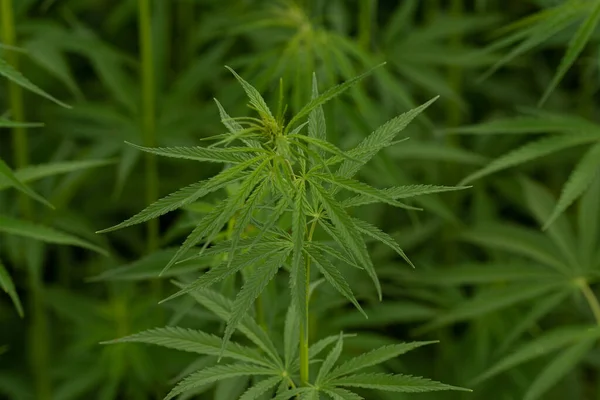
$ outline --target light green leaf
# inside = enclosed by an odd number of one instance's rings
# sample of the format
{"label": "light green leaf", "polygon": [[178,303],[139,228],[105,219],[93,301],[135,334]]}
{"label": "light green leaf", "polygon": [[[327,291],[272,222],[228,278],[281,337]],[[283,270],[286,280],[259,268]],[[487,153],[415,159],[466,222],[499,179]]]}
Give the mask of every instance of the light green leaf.
{"label": "light green leaf", "polygon": [[306,250],[308,255],[315,263],[327,281],[341,294],[347,299],[367,318],[369,318],[358,302],[350,286],[340,271],[325,257],[315,248],[309,246]]}
{"label": "light green leaf", "polygon": [[299,134],[293,133],[289,133],[286,137],[306,142],[322,150],[326,151],[346,160],[358,161],[358,160],[329,142],[316,138]]}
{"label": "light green leaf", "polygon": [[194,246],[206,239],[200,254],[205,250],[222,228],[233,216],[244,203],[248,197],[255,188],[264,179],[263,172],[269,160],[270,159],[266,159],[249,174],[240,186],[237,192],[226,201],[221,203],[212,211],[204,217],[187,237],[176,253],[163,270],[161,274],[165,272],[170,268],[188,251]]}
{"label": "light green leaf", "polygon": [[600,3],[596,3],[590,6],[591,9],[587,11],[589,13],[584,21],[571,39],[565,53],[555,74],[551,82],[546,89],[539,103],[539,107],[545,102],[574,63],[583,50],[586,45],[589,41],[597,26],[600,19]]}
{"label": "light green leaf", "polygon": [[137,214],[123,222],[112,227],[98,231],[97,233],[103,233],[112,231],[138,224],[160,216],[189,204],[210,193],[222,188],[231,183],[240,179],[246,175],[246,169],[253,165],[257,161],[253,160],[248,161],[225,170],[209,180],[201,181],[183,188],[164,197],[153,203]]}
{"label": "light green leaf", "polygon": [[153,148],[145,147],[126,142],[128,145],[145,152],[154,154],[165,157],[186,159],[200,161],[220,163],[229,163],[236,164],[247,161],[258,153],[263,153],[266,151],[259,148],[243,147],[209,148],[197,146],[176,147],[160,148],[162,147]]}
{"label": "light green leaf", "polygon": [[[571,174],[567,182],[563,187],[560,197],[551,215],[545,223],[543,229],[547,229],[571,204],[586,191],[600,171],[600,142],[590,148],[586,154],[581,159]],[[596,9],[600,10],[600,6]]]}
{"label": "light green leaf", "polygon": [[597,243],[600,235],[600,203],[598,200],[600,197],[600,175],[595,178],[590,187],[583,195],[579,203],[578,220],[579,233],[578,238],[579,252],[582,256],[584,266],[591,266],[594,255],[598,247]]}
{"label": "light green leaf", "polygon": [[343,346],[343,333],[340,333],[338,340],[336,344],[332,349],[322,364],[317,376],[316,381],[317,386],[321,384],[329,373],[337,361],[341,353]]}
{"label": "light green leaf", "polygon": [[[393,141],[396,135],[401,131],[415,118],[435,101],[437,96],[424,104],[390,120],[378,128],[360,143],[355,149],[362,154],[356,157],[360,159],[359,163],[347,160],[339,167],[337,175],[347,178],[350,178],[356,174],[361,167],[365,164],[382,149],[390,145]],[[363,153],[361,150],[365,150]]]}
{"label": "light green leaf", "polygon": [[283,378],[279,376],[275,376],[264,380],[258,383],[247,390],[243,394],[238,400],[256,400],[260,398],[263,394],[277,385]]}
{"label": "light green leaf", "polygon": [[286,317],[284,327],[284,357],[286,369],[289,369],[298,352],[299,335],[300,327],[300,321],[298,312],[294,303],[291,303],[286,314]]}
{"label": "light green leaf", "polygon": [[0,259],[0,286],[10,297],[20,317],[23,318],[24,314],[23,308],[16,290],[12,279],[6,268]]}
{"label": "light green leaf", "polygon": [[[111,341],[103,342],[103,344],[122,343],[143,343],[161,346],[182,351],[214,356],[218,356],[221,352],[222,342],[220,338],[214,335],[200,331],[191,329],[176,327],[167,327],[147,330],[139,333]],[[263,357],[258,351],[236,343],[230,342],[223,353],[224,357],[232,358],[238,360],[258,364],[267,367],[272,367],[272,364]]]}
{"label": "light green leaf", "polygon": [[[381,189],[380,192],[384,194],[384,195],[394,200],[402,199],[431,194],[461,190],[470,188],[472,186],[448,186],[426,185],[407,185],[403,186]],[[374,197],[363,195],[360,195],[347,199],[342,202],[343,207],[346,208],[370,204],[374,203],[375,201]]]}
{"label": "light green leaf", "polygon": [[[326,122],[322,105],[321,105],[314,108],[309,114],[308,135],[311,137],[325,141],[327,140],[326,127],[327,129]],[[312,99],[315,99],[319,97],[318,88],[316,75],[317,74],[313,73],[312,90]],[[320,149],[316,149],[317,153],[323,158],[323,154]]]}
{"label": "light green leaf", "polygon": [[306,181],[300,180],[295,184],[296,188],[292,214],[292,241],[293,245],[292,262],[289,279],[292,299],[299,314],[302,329],[307,333],[308,328],[304,322],[308,317],[308,294],[306,290],[307,285],[306,268],[304,264],[303,254],[303,250],[306,233],[306,214],[305,210],[306,190]]}
{"label": "light green leaf", "polygon": [[[277,349],[265,331],[257,324],[255,320],[248,315],[246,315],[239,324],[237,330],[247,337],[253,343],[264,351],[276,365],[283,369],[283,363],[279,356]],[[193,298],[220,318],[225,321],[229,321],[233,308],[233,302],[217,292],[207,289],[190,293]],[[183,285],[177,285],[181,288]]]}
{"label": "light green leaf", "polygon": [[231,244],[228,256],[228,265],[229,267],[235,255],[238,245],[244,234],[244,232],[250,223],[254,213],[258,207],[260,202],[265,195],[265,193],[268,189],[269,185],[268,179],[264,179],[254,190],[250,195],[243,206],[241,208],[239,216],[235,220],[235,227],[232,235]]}
{"label": "light green leaf", "polygon": [[245,268],[255,266],[263,263],[269,258],[275,255],[285,249],[285,243],[281,242],[274,242],[272,243],[259,244],[254,246],[246,252],[236,256],[231,263],[229,261],[225,261],[212,268],[205,273],[193,282],[187,285],[181,290],[161,301],[161,303],[168,301],[187,293],[194,291],[202,290],[210,286],[231,276]]}
{"label": "light green leaf", "polygon": [[224,351],[233,333],[237,328],[240,322],[246,315],[249,309],[253,304],[256,299],[264,290],[268,284],[274,277],[283,264],[289,254],[289,250],[283,251],[263,263],[250,275],[237,295],[233,305],[232,312],[228,321],[223,340],[223,351]]}
{"label": "light green leaf", "polygon": [[326,387],[321,390],[330,396],[335,400],[364,400],[364,398],[354,393],[342,388],[333,388]]}
{"label": "light green leaf", "polygon": [[406,353],[422,346],[437,343],[437,341],[429,341],[425,342],[416,342],[406,343],[384,346],[366,353],[362,354],[347,361],[342,364],[329,373],[325,378],[324,383],[326,383],[341,376],[356,372],[362,369],[377,365]]}
{"label": "light green leaf", "polygon": [[100,247],[77,237],[46,226],[26,221],[0,216],[0,232],[21,236],[49,243],[75,246],[89,249],[104,255],[108,255],[107,251]]}
{"label": "light green leaf", "polygon": [[468,176],[458,184],[463,185],[496,172],[537,159],[544,156],[572,147],[600,140],[600,136],[596,133],[591,134],[586,133],[545,137],[526,144],[494,160],[485,167]]}
{"label": "light green leaf", "polygon": [[524,400],[535,400],[539,399],[562,378],[573,371],[577,365],[582,359],[588,355],[595,345],[596,337],[587,338],[573,345],[564,351],[545,367],[532,383],[525,395]]}
{"label": "light green leaf", "polygon": [[395,392],[416,393],[447,390],[453,390],[468,391],[470,390],[448,385],[442,383],[419,377],[415,377],[406,375],[395,375],[380,373],[374,373],[372,374],[362,374],[352,375],[336,379],[330,382],[331,385],[350,387],[356,387]]}
{"label": "light green leaf", "polygon": [[381,287],[370,257],[366,248],[366,245],[358,230],[354,224],[352,219],[335,199],[323,188],[317,184],[315,192],[327,212],[328,217],[330,218],[336,228],[335,232],[340,234],[340,243],[345,243],[348,249],[360,262],[372,280],[376,288],[379,298],[382,299]]}
{"label": "light green leaf", "polygon": [[352,218],[355,225],[360,232],[375,239],[386,245],[392,249],[399,255],[411,266],[415,268],[414,264],[410,260],[403,250],[401,249],[399,245],[392,237],[375,226],[365,221],[356,218]]}
{"label": "light green leaf", "polygon": [[288,133],[293,126],[312,111],[345,91],[373,72],[376,68],[380,67],[386,63],[382,63],[360,75],[357,76],[339,85],[330,88],[320,95],[311,99],[289,122],[285,129],[285,133]]}
{"label": "light green leaf", "polygon": [[202,369],[190,375],[178,383],[165,398],[165,400],[171,399],[182,393],[186,392],[201,386],[222,380],[232,378],[243,376],[252,376],[277,375],[281,373],[274,369],[245,364],[231,364],[229,365],[219,365]]}
{"label": "light green leaf", "polygon": [[267,118],[270,120],[275,120],[268,106],[263,98],[259,92],[251,85],[237,74],[233,69],[226,65],[226,67],[235,77],[241,85],[246,93],[250,101],[251,106],[260,114],[262,118]]}
{"label": "light green leaf", "polygon": [[[4,177],[12,186],[28,196],[49,207],[54,208],[50,203],[18,179],[13,172],[4,161],[0,158],[0,176],[4,176]],[[0,185],[2,183],[0,180]]]}
{"label": "light green leaf", "polygon": [[383,190],[376,189],[362,182],[355,180],[332,175],[311,173],[310,177],[319,179],[332,184],[338,188],[347,190],[358,194],[363,197],[368,198],[373,202],[376,201],[381,202],[402,208],[415,210],[416,208],[412,207],[396,201]]}
{"label": "light green leaf", "polygon": [[46,98],[63,107],[68,108],[72,108],[66,104],[55,98],[38,87],[31,82],[4,60],[5,59],[0,58],[0,74],[16,84],[34,93]]}

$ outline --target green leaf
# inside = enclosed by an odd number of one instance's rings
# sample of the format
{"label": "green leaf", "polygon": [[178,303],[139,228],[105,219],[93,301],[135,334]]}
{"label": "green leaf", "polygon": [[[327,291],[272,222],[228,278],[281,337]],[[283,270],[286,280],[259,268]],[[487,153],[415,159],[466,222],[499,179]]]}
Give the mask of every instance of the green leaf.
{"label": "green leaf", "polygon": [[292,397],[300,395],[311,392],[315,389],[307,387],[299,387],[301,388],[290,389],[278,394],[277,396],[273,397],[273,399],[271,400],[287,400],[291,398]]}
{"label": "green leaf", "polygon": [[598,241],[600,234],[600,202],[597,201],[600,196],[600,176],[597,176],[589,189],[583,195],[579,203],[578,218],[578,225],[579,229],[578,242],[579,252],[582,256],[584,266],[591,266],[597,246]]}
{"label": "green leaf", "polygon": [[109,255],[106,251],[100,247],[77,237],[46,226],[26,221],[0,216],[0,232],[26,237],[48,243],[76,246],[92,250],[104,255]]}
{"label": "green leaf", "polygon": [[[380,192],[389,198],[395,200],[437,193],[447,192],[467,189],[472,187],[470,186],[448,186],[426,185],[406,185],[408,186],[403,186],[381,189]],[[370,204],[374,203],[375,199],[371,196],[359,195],[351,198],[347,199],[342,202],[343,207],[346,208]]]}
{"label": "green leaf", "polygon": [[8,294],[12,301],[20,317],[23,318],[24,314],[23,308],[11,277],[1,260],[0,261],[0,287]]}
{"label": "green leaf", "polygon": [[[319,139],[323,141],[327,141],[326,127],[327,129],[326,122],[322,105],[321,105],[314,108],[309,114],[308,135],[313,138]],[[316,99],[319,95],[316,75],[317,74],[313,73],[312,90],[312,100]],[[317,153],[323,158],[323,154],[320,149],[316,149]]]}
{"label": "green leaf", "polygon": [[286,314],[286,317],[284,327],[284,357],[286,370],[289,369],[298,352],[299,335],[300,327],[300,321],[298,312],[294,303],[291,303]]}
{"label": "green leaf", "polygon": [[576,286],[568,287],[563,290],[545,297],[534,303],[527,314],[522,315],[520,320],[508,333],[504,335],[504,339],[499,347],[498,352],[502,353],[527,330],[531,328],[536,322],[546,315],[554,310],[570,295],[572,295],[576,289]]}
{"label": "green leaf", "polygon": [[[277,350],[267,333],[257,324],[255,320],[247,314],[240,323],[237,329],[252,342],[266,353],[273,361],[278,366],[283,370],[283,363],[280,358]],[[233,306],[233,302],[217,292],[207,289],[190,293],[190,295],[205,307],[215,314],[224,321],[228,321],[232,312]]]}
{"label": "green leaf", "polygon": [[360,232],[375,239],[386,245],[392,249],[399,255],[411,266],[415,268],[414,264],[410,260],[403,250],[401,249],[399,245],[392,237],[375,226],[363,220],[355,218],[352,219],[355,225]]}
{"label": "green leaf", "polygon": [[572,344],[585,342],[590,339],[597,339],[600,335],[600,328],[592,326],[562,326],[546,332],[529,342],[523,345],[506,357],[502,359],[474,380],[473,384],[481,382],[524,363],[552,352]]}
{"label": "green leaf", "polygon": [[183,188],[164,197],[153,203],[137,214],[123,222],[112,227],[98,231],[97,233],[104,233],[120,229],[141,223],[160,216],[189,204],[210,193],[222,188],[231,183],[240,179],[246,175],[246,169],[256,163],[256,160],[250,160],[225,170],[208,180],[198,182]]}
{"label": "green leaf", "polygon": [[4,161],[0,158],[0,176],[4,176],[12,186],[28,196],[49,207],[54,208],[50,203],[18,179],[13,172]]}
{"label": "green leaf", "polygon": [[264,380],[258,383],[244,392],[242,396],[238,400],[256,400],[260,398],[264,393],[271,389],[280,382],[283,378],[279,376],[275,376]]}
{"label": "green leaf", "polygon": [[270,120],[275,120],[269,108],[260,93],[251,85],[237,74],[233,69],[226,65],[226,67],[235,77],[241,85],[246,93],[250,101],[251,106],[264,118],[268,118]]}
{"label": "green leaf", "polygon": [[[556,205],[556,201],[554,197],[548,189],[534,181],[524,178],[520,178],[521,184],[523,190],[526,204],[531,211],[538,223],[542,225],[547,221]],[[570,268],[580,268],[579,260],[576,251],[576,239],[570,221],[563,215],[559,215],[552,225],[548,227],[545,233],[551,240],[569,264]]]}
{"label": "green leaf", "polygon": [[580,133],[576,134],[545,137],[526,144],[494,160],[485,167],[468,176],[459,183],[460,186],[491,174],[556,152],[572,147],[600,140],[599,134]]}
{"label": "green leaf", "polygon": [[5,118],[4,117],[0,117],[0,127],[5,128],[18,128],[16,127],[31,128],[42,127],[45,125],[42,123],[20,122],[13,121]]}
{"label": "green leaf", "polygon": [[335,379],[329,383],[332,385],[347,387],[356,387],[395,392],[416,393],[447,390],[451,390],[470,391],[466,389],[448,385],[438,382],[423,378],[406,375],[395,375],[380,373],[375,373],[371,374],[362,374],[352,375]]}
{"label": "green leaf", "polygon": [[307,282],[307,277],[306,266],[304,265],[303,252],[304,244],[306,233],[306,213],[305,209],[306,191],[306,181],[300,180],[295,184],[296,188],[293,205],[292,218],[292,241],[293,245],[292,262],[289,279],[292,299],[295,306],[298,311],[301,323],[301,329],[304,329],[306,334],[308,328],[304,322],[308,317],[308,293],[306,292]]}
{"label": "green leaf", "polygon": [[542,282],[518,285],[514,285],[504,288],[487,289],[480,294],[470,299],[463,301],[453,308],[442,312],[440,316],[418,329],[420,333],[458,322],[473,319],[479,316],[483,315],[506,308],[515,304],[536,298],[558,289],[566,283],[563,282]]}
{"label": "green leaf", "polygon": [[[151,344],[178,350],[182,351],[214,356],[219,356],[222,346],[222,342],[220,338],[211,334],[196,330],[178,327],[167,327],[163,328],[156,328],[148,330],[132,335],[111,341],[103,342],[103,344],[124,343],[140,343]],[[232,358],[238,360],[258,364],[267,367],[272,367],[272,364],[263,357],[260,353],[253,349],[231,342],[227,346],[223,354],[224,357]]]}
{"label": "green leaf", "polygon": [[244,317],[256,299],[264,290],[268,284],[275,276],[278,271],[282,266],[290,251],[290,249],[283,251],[261,264],[248,278],[239,292],[234,302],[231,314],[227,324],[223,339],[223,350],[225,349],[233,333],[237,328],[240,322]]}
{"label": "green leaf", "polygon": [[565,350],[544,368],[531,384],[525,395],[524,400],[535,400],[539,399],[562,378],[573,371],[579,362],[591,352],[595,345],[596,337],[591,338],[587,338],[573,345]]}
{"label": "green leaf", "polygon": [[321,384],[329,373],[337,361],[341,353],[343,346],[343,333],[340,333],[338,340],[336,344],[327,356],[320,368],[316,380],[316,384],[317,386]]}
{"label": "green leaf", "polygon": [[154,154],[165,157],[186,159],[200,161],[220,163],[231,163],[236,164],[247,161],[258,153],[263,153],[266,151],[260,148],[242,147],[214,148],[207,148],[198,146],[176,147],[160,148],[162,147],[153,148],[145,147],[126,142],[128,145],[145,152]]}
{"label": "green leaf", "polygon": [[429,341],[425,342],[416,342],[406,343],[384,346],[366,353],[362,354],[347,361],[342,364],[329,373],[325,378],[324,382],[326,383],[341,376],[353,373],[362,369],[377,365],[406,353],[422,346],[437,343],[437,341]]}
{"label": "green leaf", "polygon": [[339,95],[351,87],[370,74],[376,69],[386,64],[382,63],[360,75],[357,76],[339,85],[330,88],[320,95],[311,99],[290,121],[285,128],[285,133],[288,133],[293,126],[306,116],[310,114],[313,110]]}
{"label": "green leaf", "polygon": [[254,213],[258,207],[260,202],[268,189],[269,184],[268,179],[264,179],[254,190],[250,195],[243,206],[241,206],[241,210],[239,215],[235,220],[235,227],[232,235],[231,244],[228,256],[228,267],[234,258],[237,247],[244,234],[244,232],[250,223]]}
{"label": "green leaf", "polygon": [[291,133],[286,136],[288,138],[296,139],[300,141],[304,141],[322,150],[326,151],[346,160],[358,161],[358,160],[329,142],[316,138],[295,133]]}
{"label": "green leaf", "polygon": [[362,182],[355,180],[332,175],[320,174],[312,173],[310,176],[332,184],[338,188],[347,190],[358,194],[363,197],[370,198],[372,202],[374,201],[381,202],[402,208],[415,210],[416,208],[412,207],[396,201],[384,191],[372,187]]}
{"label": "green leaf", "polygon": [[[14,171],[14,174],[21,182],[26,183],[41,179],[43,178],[67,173],[80,171],[85,169],[99,167],[114,164],[115,160],[104,160],[95,160],[73,161],[51,163],[45,164],[31,165]],[[0,176],[0,190],[4,189],[11,186],[7,179]]]}
{"label": "green leaf", "polygon": [[354,393],[342,388],[332,388],[326,387],[321,389],[322,391],[330,396],[335,400],[364,400],[364,398]]}
{"label": "green leaf", "polygon": [[214,238],[221,230],[223,226],[227,223],[244,203],[253,190],[264,180],[263,172],[270,159],[266,159],[252,172],[251,172],[241,184],[237,192],[226,201],[221,203],[212,211],[204,217],[187,237],[176,253],[163,270],[162,274],[172,267],[187,251],[197,244],[206,239],[200,254],[204,251]]}
{"label": "green leaf", "polygon": [[319,185],[315,185],[315,192],[327,212],[328,217],[330,218],[340,235],[340,243],[345,243],[348,249],[357,259],[363,266],[375,285],[379,298],[382,299],[381,287],[373,265],[365,244],[358,230],[354,224],[352,218],[348,215],[337,201],[323,188]]}
{"label": "green leaf", "polygon": [[246,364],[231,364],[229,365],[219,365],[202,369],[190,375],[178,383],[165,398],[165,400],[171,399],[182,393],[186,392],[201,386],[222,380],[242,376],[250,376],[279,375],[278,370]]}
{"label": "green leaf", "polygon": [[494,222],[472,228],[468,231],[461,234],[460,238],[469,242],[500,249],[525,256],[539,262],[543,265],[548,266],[559,272],[567,272],[569,268],[565,260],[548,239],[538,232],[515,224]]}
{"label": "green leaf", "polygon": [[223,262],[212,268],[205,273],[193,282],[187,285],[181,290],[161,301],[160,303],[168,301],[187,293],[194,291],[202,290],[210,286],[231,276],[245,268],[252,267],[263,263],[269,258],[282,251],[282,247],[286,246],[284,242],[273,242],[269,243],[259,244],[254,246],[246,252],[238,254],[230,264],[229,260]]}
{"label": "green leaf", "polygon": [[393,141],[396,135],[401,131],[415,118],[435,101],[439,97],[435,97],[424,104],[418,107],[396,117],[390,120],[378,128],[360,143],[354,150],[359,151],[361,155],[355,157],[360,159],[359,163],[347,160],[339,167],[337,175],[347,178],[350,178],[356,174],[361,167],[365,164],[382,149],[390,145]]}
{"label": "green leaf", "polygon": [[571,174],[567,182],[563,187],[560,197],[551,215],[545,223],[543,229],[547,229],[571,204],[585,192],[598,174],[600,167],[600,142],[590,148],[586,154],[581,159]]}
{"label": "green leaf", "polygon": [[573,36],[570,41],[556,73],[551,82],[546,89],[539,103],[539,106],[543,105],[562,79],[581,53],[593,34],[600,20],[600,3],[595,3],[588,12],[587,17]]}
{"label": "green leaf", "polygon": [[44,91],[35,85],[26,78],[18,71],[5,61],[4,59],[0,58],[0,74],[16,84],[34,93],[46,98],[63,107],[67,108],[71,108],[70,106],[60,101]]}
{"label": "green leaf", "polygon": [[344,277],[338,269],[324,256],[315,248],[309,246],[306,250],[308,255],[315,263],[327,281],[341,294],[347,299],[367,318],[369,318],[358,302],[350,286]]}

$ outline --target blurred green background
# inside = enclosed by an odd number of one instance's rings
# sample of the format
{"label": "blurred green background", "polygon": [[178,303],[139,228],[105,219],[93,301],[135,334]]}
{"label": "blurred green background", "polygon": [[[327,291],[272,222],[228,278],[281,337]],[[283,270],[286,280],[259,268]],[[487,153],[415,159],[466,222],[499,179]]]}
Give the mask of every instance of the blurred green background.
{"label": "blurred green background", "polygon": [[[341,331],[361,334],[344,345],[350,355],[382,344],[414,340],[440,340],[385,365],[387,371],[421,375],[475,391],[413,395],[422,399],[600,399],[600,306],[595,298],[600,269],[600,163],[599,86],[600,2],[594,0],[317,0],[280,1],[239,0],[0,0],[0,35],[2,66],[0,156],[19,178],[51,203],[54,210],[20,194],[6,176],[0,176],[0,282],[9,295],[0,296],[0,397],[17,400],[128,399],[161,399],[179,377],[209,361],[204,357],[135,344],[99,345],[105,341],[166,324],[197,327],[221,336],[223,323],[185,297],[159,305],[158,301],[175,290],[168,280],[177,275],[197,275],[202,265],[178,269],[160,279],[157,275],[200,216],[228,195],[224,190],[154,222],[103,235],[93,233],[128,218],[156,199],[219,171],[218,165],[146,157],[124,141],[151,146],[202,145],[201,139],[224,133],[213,97],[233,116],[250,115],[243,92],[224,65],[230,66],[261,91],[274,108],[281,79],[290,112],[297,111],[310,97],[312,72],[316,73],[321,91],[385,61],[368,79],[325,106],[330,141],[346,150],[384,122],[440,94],[440,99],[401,134],[411,139],[387,149],[361,172],[362,179],[379,188],[403,184],[472,185],[470,190],[422,197],[412,203],[425,211],[407,211],[379,205],[360,208],[360,216],[378,225],[397,240],[417,267],[413,270],[392,251],[375,243],[370,248],[383,285],[384,301],[379,303],[371,286],[360,273],[347,278],[370,316],[367,321],[333,292],[325,291],[312,308],[315,340]],[[235,378],[182,398],[236,400],[248,381]],[[274,297],[266,298],[269,325],[277,336],[287,305]],[[369,393],[366,399],[406,399],[412,395]],[[224,295],[235,296],[235,282],[219,289]],[[58,101],[35,94],[40,89]]]}

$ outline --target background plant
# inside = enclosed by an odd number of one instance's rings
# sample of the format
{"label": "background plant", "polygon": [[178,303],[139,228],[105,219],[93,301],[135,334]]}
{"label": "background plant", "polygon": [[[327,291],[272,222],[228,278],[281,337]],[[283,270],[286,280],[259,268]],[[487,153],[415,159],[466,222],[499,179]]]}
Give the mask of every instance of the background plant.
{"label": "background plant", "polygon": [[[8,398],[161,398],[187,364],[190,372],[214,360],[152,346],[121,344],[100,347],[97,343],[163,325],[176,325],[222,336],[224,322],[189,295],[157,305],[172,285],[156,281],[181,277],[218,265],[224,255],[180,262],[158,277],[192,228],[240,188],[234,183],[159,219],[157,244],[150,249],[145,225],[100,236],[93,231],[119,222],[148,205],[146,154],[122,141],[153,147],[196,146],[199,139],[224,133],[213,97],[232,115],[247,115],[246,97],[223,65],[229,65],[264,94],[266,104],[278,104],[280,77],[290,117],[310,100],[313,70],[321,88],[329,88],[386,60],[387,64],[324,106],[328,140],[339,149],[353,149],[375,127],[439,94],[441,98],[401,134],[411,140],[383,149],[355,177],[375,188],[426,183],[450,186],[466,183],[474,188],[407,199],[406,204],[426,210],[396,210],[385,204],[356,207],[351,215],[377,226],[397,241],[417,268],[411,270],[392,248],[365,238],[385,297],[380,304],[362,270],[346,267],[343,275],[368,317],[368,321],[329,285],[321,284],[312,295],[309,337],[322,338],[357,333],[343,339],[344,358],[397,342],[440,340],[385,363],[386,372],[409,372],[474,390],[420,394],[421,398],[594,398],[598,390],[594,306],[598,242],[594,196],[597,178],[598,4],[593,0],[435,1],[299,1],[295,2],[229,1],[227,7],[213,0],[148,1],[149,13],[142,12],[138,0],[2,1],[2,58],[43,90],[73,108],[67,109],[25,90],[20,118],[7,86],[0,100],[9,124],[0,137],[0,156],[18,179],[55,208],[30,199],[31,217],[23,211],[20,193],[4,167],[0,176],[0,215],[7,221],[26,221],[54,229],[44,238],[54,243],[27,242],[27,260],[16,251],[24,240],[6,222],[0,226],[0,256],[26,312],[22,320],[8,295],[0,303],[1,326],[0,389]],[[221,172],[220,165],[204,163],[195,166],[162,156],[157,160],[158,197]],[[262,295],[264,325],[272,332],[284,332],[287,300],[269,286]],[[204,395],[219,399],[238,398],[249,383],[240,377],[203,387]],[[8,130],[26,121],[45,124],[41,127],[27,126],[27,165],[21,162]],[[57,245],[56,230],[108,251],[109,258],[72,246]],[[230,300],[241,288],[239,279],[228,279],[213,288]],[[214,236],[214,247],[233,238],[234,222]],[[35,358],[51,360],[52,368],[34,368],[22,355],[25,350]],[[47,322],[47,335],[35,329],[36,314]],[[30,286],[31,271],[40,271],[38,290]],[[531,359],[529,351],[542,345],[549,351]],[[371,392],[369,396],[397,399],[404,395]],[[154,143],[147,141],[153,105]],[[272,340],[283,350],[283,337]],[[152,51],[137,51],[144,42]],[[39,333],[26,340],[28,330]]]}

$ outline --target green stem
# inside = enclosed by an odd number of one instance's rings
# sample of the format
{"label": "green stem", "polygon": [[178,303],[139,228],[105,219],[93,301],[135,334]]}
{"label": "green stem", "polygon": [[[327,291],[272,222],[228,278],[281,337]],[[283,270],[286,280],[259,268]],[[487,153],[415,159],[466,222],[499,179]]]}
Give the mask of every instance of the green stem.
{"label": "green stem", "polygon": [[377,0],[360,0],[359,5],[359,32],[358,41],[361,48],[368,51],[371,43],[372,29],[372,24],[374,17],[374,12],[377,8]]}
{"label": "green stem", "polygon": [[[28,331],[31,366],[33,372],[36,398],[40,400],[50,400],[52,396],[52,389],[49,368],[48,322],[44,306],[43,283],[40,273],[32,266],[28,271],[28,281],[30,292],[30,298],[31,318]],[[5,45],[12,46],[17,45],[12,0],[0,0],[2,29],[2,40]],[[27,166],[29,162],[29,151],[27,131],[24,127],[17,127],[12,130],[14,162],[17,168],[22,168]],[[23,92],[21,87],[10,81],[8,85],[10,107],[12,119],[16,122],[25,122],[25,117],[23,102]],[[27,195],[20,195],[19,200],[19,208],[25,218],[32,219],[33,215],[32,204]],[[19,66],[18,52],[10,51],[5,54],[6,59],[16,70]],[[27,263],[27,257],[23,248],[23,261]]]}
{"label": "green stem", "polygon": [[592,289],[590,287],[588,283],[585,279],[578,280],[578,285],[582,293],[586,299],[598,325],[600,325],[600,304]]}
{"label": "green stem", "polygon": [[[155,82],[153,56],[153,48],[150,5],[150,0],[138,0],[139,12],[139,39],[141,70],[142,120],[142,134],[144,145],[148,147],[154,147],[156,144],[155,129]],[[146,200],[147,204],[153,203],[158,197],[158,176],[156,159],[154,155],[145,152]],[[154,252],[158,247],[159,231],[158,219],[151,219],[147,225],[147,244],[149,252]]]}
{"label": "green stem", "polygon": [[[300,332],[300,377],[303,384],[309,384],[309,315],[308,311],[309,307],[310,277],[310,269],[311,263],[309,257],[306,257],[305,265],[306,273],[306,278],[305,280],[306,284],[305,288],[306,308],[307,312],[306,317],[302,324]],[[308,233],[307,241],[311,242],[316,226],[317,220],[315,219],[312,224]]]}

